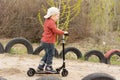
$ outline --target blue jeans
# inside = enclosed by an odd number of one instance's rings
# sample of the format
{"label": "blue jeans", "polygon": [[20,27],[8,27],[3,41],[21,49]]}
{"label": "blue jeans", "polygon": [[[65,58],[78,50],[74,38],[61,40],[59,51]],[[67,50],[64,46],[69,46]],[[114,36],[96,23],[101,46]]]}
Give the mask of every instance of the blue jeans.
{"label": "blue jeans", "polygon": [[41,46],[43,47],[45,51],[45,55],[42,57],[41,61],[42,61],[48,65],[52,65],[53,56],[55,51],[54,44],[53,43],[49,43],[41,42]]}

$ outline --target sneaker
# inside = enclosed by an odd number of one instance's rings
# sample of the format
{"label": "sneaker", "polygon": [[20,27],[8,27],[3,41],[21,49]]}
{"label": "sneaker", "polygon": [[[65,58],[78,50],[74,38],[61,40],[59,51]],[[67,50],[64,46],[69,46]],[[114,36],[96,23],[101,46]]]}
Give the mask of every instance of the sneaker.
{"label": "sneaker", "polygon": [[50,72],[56,72],[55,69],[54,71],[52,66],[46,66],[45,71]]}
{"label": "sneaker", "polygon": [[41,72],[45,70],[43,69],[37,68],[36,72],[37,70],[37,72]]}
{"label": "sneaker", "polygon": [[38,71],[43,71],[44,70],[45,62],[44,64],[43,62],[39,64],[37,71],[40,72]]}

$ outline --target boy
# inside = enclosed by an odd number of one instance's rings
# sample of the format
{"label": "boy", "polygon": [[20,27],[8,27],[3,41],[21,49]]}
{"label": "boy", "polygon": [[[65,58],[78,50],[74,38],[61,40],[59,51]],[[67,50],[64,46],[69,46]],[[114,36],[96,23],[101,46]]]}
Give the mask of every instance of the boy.
{"label": "boy", "polygon": [[[57,28],[56,23],[55,23],[59,18],[60,13],[59,9],[55,7],[52,7],[47,10],[47,14],[44,16],[45,20],[44,25],[44,31],[42,35],[41,44],[41,46],[43,46],[45,50],[45,54],[41,60],[40,62],[37,70],[39,71],[43,71],[44,70],[44,66],[46,71],[50,71],[53,72],[54,71],[52,66],[52,62],[55,49],[54,48],[54,44],[56,41],[56,37],[57,33],[59,35],[69,34],[68,33],[67,31],[63,31]],[[46,63],[46,67],[45,65]]]}

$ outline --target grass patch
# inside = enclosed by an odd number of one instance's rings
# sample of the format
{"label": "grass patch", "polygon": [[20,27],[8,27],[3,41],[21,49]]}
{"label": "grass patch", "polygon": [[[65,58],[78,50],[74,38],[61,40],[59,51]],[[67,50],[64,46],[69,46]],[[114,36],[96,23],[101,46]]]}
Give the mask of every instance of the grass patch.
{"label": "grass patch", "polygon": [[78,59],[77,58],[76,54],[72,52],[68,52],[65,56],[66,59],[74,60]]}
{"label": "grass patch", "polygon": [[17,44],[13,46],[10,51],[11,54],[27,54],[27,49],[24,45],[20,44]]}
{"label": "grass patch", "polygon": [[97,56],[93,55],[91,57],[90,56],[88,61],[91,62],[96,62],[94,63],[100,62],[99,58]]}
{"label": "grass patch", "polygon": [[110,60],[111,64],[116,65],[120,65],[120,56],[114,55],[113,55]]}

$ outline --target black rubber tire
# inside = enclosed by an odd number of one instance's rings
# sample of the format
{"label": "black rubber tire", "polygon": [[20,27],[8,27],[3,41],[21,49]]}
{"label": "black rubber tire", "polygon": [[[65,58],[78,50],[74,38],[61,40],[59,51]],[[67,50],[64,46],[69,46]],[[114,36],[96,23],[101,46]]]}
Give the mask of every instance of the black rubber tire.
{"label": "black rubber tire", "polygon": [[102,52],[101,52],[97,50],[92,50],[88,52],[84,55],[84,58],[87,62],[92,55],[96,55],[99,59],[100,62],[102,63],[106,63],[106,60]]}
{"label": "black rubber tire", "polygon": [[33,48],[31,42],[30,43],[27,39],[23,38],[18,38],[20,37],[16,38],[15,38],[8,42],[5,48],[5,52],[8,53],[9,53],[12,47],[16,44],[23,44],[27,49],[28,54],[33,54]]}
{"label": "black rubber tire", "polygon": [[0,42],[0,53],[4,53],[4,48],[2,44]]}
{"label": "black rubber tire", "polygon": [[62,74],[61,72],[62,77],[66,77],[68,74],[68,70],[64,69],[63,68]]}
{"label": "black rubber tire", "polygon": [[35,76],[33,75],[37,72],[32,68],[31,68],[27,71],[27,75],[30,77]]}
{"label": "black rubber tire", "polygon": [[37,79],[35,80],[63,80],[55,76],[50,75],[52,76],[44,76]]}
{"label": "black rubber tire", "polygon": [[[43,50],[45,49],[41,46],[40,46],[36,48],[33,53],[35,55],[39,55],[42,50]],[[54,57],[58,58],[59,56],[57,49],[55,47],[55,52]]]}
{"label": "black rubber tire", "polygon": [[[65,56],[68,52],[72,52],[76,54],[77,58],[78,59],[82,57],[82,54],[77,48],[73,47],[68,47],[64,49],[65,53]],[[63,51],[61,51],[60,54],[60,58],[64,57],[63,56]]]}
{"label": "black rubber tire", "polygon": [[106,64],[111,64],[110,60],[113,55],[116,55],[120,57],[120,52],[116,51],[112,53],[107,57],[109,58],[106,58]]}
{"label": "black rubber tire", "polygon": [[7,79],[0,77],[0,80],[7,80]]}
{"label": "black rubber tire", "polygon": [[104,73],[94,73],[90,74],[83,78],[82,80],[117,80],[115,78],[108,74]]}

